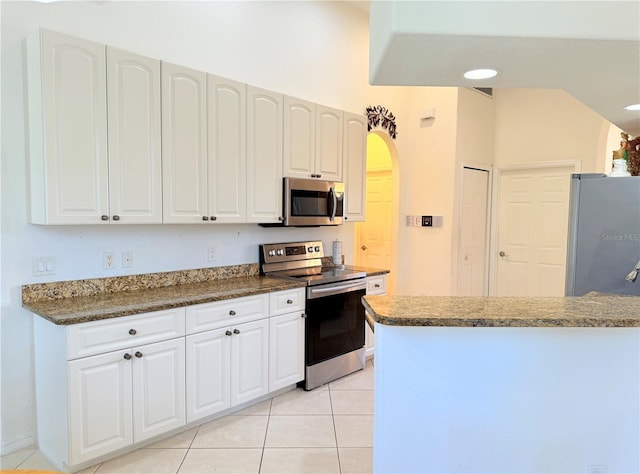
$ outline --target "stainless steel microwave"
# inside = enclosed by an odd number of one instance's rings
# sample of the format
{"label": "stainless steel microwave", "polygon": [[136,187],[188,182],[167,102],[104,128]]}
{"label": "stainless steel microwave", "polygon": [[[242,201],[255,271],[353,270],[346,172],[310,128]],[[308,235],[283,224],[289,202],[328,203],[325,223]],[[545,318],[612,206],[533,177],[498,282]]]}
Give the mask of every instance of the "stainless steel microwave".
{"label": "stainless steel microwave", "polygon": [[312,179],[284,178],[283,197],[284,208],[283,210],[284,226],[329,226],[342,224],[344,219],[344,187],[342,183]]}

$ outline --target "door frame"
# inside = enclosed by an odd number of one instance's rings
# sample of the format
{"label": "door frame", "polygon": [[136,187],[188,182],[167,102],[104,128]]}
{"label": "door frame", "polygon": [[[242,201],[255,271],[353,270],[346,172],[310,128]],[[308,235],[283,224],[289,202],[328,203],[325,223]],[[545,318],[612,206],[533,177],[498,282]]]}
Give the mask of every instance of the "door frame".
{"label": "door frame", "polygon": [[456,215],[454,229],[452,237],[454,245],[452,246],[451,279],[451,294],[458,295],[458,265],[460,257],[460,244],[462,220],[462,196],[464,181],[464,169],[467,168],[488,172],[487,205],[486,239],[485,246],[485,284],[486,294],[489,295],[490,281],[489,265],[491,248],[490,243],[492,234],[491,221],[493,204],[494,166],[483,164],[481,165],[465,161],[461,161],[458,168],[456,203],[455,202]]}
{"label": "door frame", "polygon": [[488,254],[489,260],[488,265],[489,277],[488,296],[495,296],[497,281],[497,262],[499,223],[498,218],[500,209],[499,205],[500,187],[501,176],[503,172],[510,171],[559,168],[560,167],[574,167],[574,173],[580,173],[582,164],[581,160],[560,160],[558,161],[549,161],[537,162],[526,164],[506,165],[494,167],[493,180],[491,186],[491,201],[489,250]]}

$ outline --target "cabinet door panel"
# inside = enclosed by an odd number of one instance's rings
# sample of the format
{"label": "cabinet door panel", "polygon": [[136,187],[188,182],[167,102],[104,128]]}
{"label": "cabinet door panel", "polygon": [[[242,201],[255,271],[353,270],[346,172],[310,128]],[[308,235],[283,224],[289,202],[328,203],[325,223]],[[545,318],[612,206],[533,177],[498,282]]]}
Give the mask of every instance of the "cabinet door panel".
{"label": "cabinet door panel", "polygon": [[163,204],[163,223],[190,223],[203,222],[203,216],[207,216],[207,150],[206,73],[163,62],[161,66],[162,78],[162,132]]}
{"label": "cabinet door panel", "polygon": [[247,86],[247,222],[260,223],[279,223],[282,216],[282,188],[283,146],[282,126],[283,114],[283,102],[282,95],[269,91]]}
{"label": "cabinet door panel", "polygon": [[346,112],[344,114],[344,151],[343,155],[344,163],[345,199],[345,217],[350,222],[361,222],[365,220],[366,186],[366,179],[367,127],[365,117]]}
{"label": "cabinet door panel", "polygon": [[[31,206],[46,207],[45,213],[41,209],[33,209],[32,222],[43,224],[93,224],[102,222],[101,215],[108,215],[108,175],[105,46],[42,29],[39,47],[30,51],[41,60],[41,71],[32,71],[40,77],[30,79],[30,100],[42,99],[41,109],[37,115],[34,107],[29,111],[35,115],[29,119],[35,122],[36,116],[42,114],[42,128],[44,144],[39,140],[41,147],[34,145],[31,151],[34,155],[31,164],[34,168],[42,167],[44,182],[38,184],[44,187],[44,201],[33,202]],[[35,168],[31,174],[40,172]]]}
{"label": "cabinet door panel", "polygon": [[[110,207],[111,222],[124,224],[139,223],[162,223],[161,131],[160,118],[160,61],[140,56],[108,46],[107,53],[109,172]],[[115,221],[112,216],[119,216]]]}
{"label": "cabinet door panel", "polygon": [[283,156],[283,177],[310,178],[315,172],[315,143],[316,123],[315,104],[303,100],[284,96],[284,133]]}
{"label": "cabinet door panel", "polygon": [[181,426],[185,425],[185,342],[183,337],[171,340],[139,347],[132,349],[133,359],[133,408],[136,415],[133,419],[134,433],[134,438],[136,442],[144,440]]}
{"label": "cabinet door panel", "polygon": [[231,336],[225,335],[228,329],[203,332],[186,338],[186,381],[187,423],[215,414],[230,407],[230,348]]}
{"label": "cabinet door panel", "polygon": [[208,75],[207,80],[208,120],[208,148],[209,164],[208,177],[209,215],[214,217],[217,223],[245,222],[246,216],[246,85],[220,77]]}
{"label": "cabinet door panel", "polygon": [[343,111],[324,106],[316,105],[316,137],[315,148],[316,172],[322,180],[329,180],[341,182],[343,178]]}
{"label": "cabinet door panel", "polygon": [[[239,325],[232,328],[233,333],[231,347],[231,400],[232,406],[248,401],[268,393],[268,341],[269,322],[267,319]],[[236,335],[235,330],[239,331]]]}
{"label": "cabinet door panel", "polygon": [[131,361],[124,359],[125,351],[117,351],[73,361],[68,364],[69,404],[69,425],[70,465],[74,465],[79,463],[127,446],[133,442],[131,390]]}
{"label": "cabinet door panel", "polygon": [[304,379],[304,320],[301,312],[297,312],[271,318],[269,332],[269,391],[274,391],[296,383]]}

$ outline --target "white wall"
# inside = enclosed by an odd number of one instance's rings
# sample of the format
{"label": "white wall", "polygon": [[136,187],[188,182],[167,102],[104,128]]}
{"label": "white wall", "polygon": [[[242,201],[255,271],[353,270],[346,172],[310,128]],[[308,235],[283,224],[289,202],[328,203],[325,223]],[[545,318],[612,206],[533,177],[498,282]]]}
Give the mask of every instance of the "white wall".
{"label": "white wall", "polygon": [[[49,4],[3,1],[1,5],[2,63],[2,376],[2,416],[1,445],[3,453],[32,444],[35,432],[31,316],[21,306],[20,286],[29,283],[166,271],[257,262],[259,243],[321,238],[327,246],[335,237],[343,240],[346,262],[353,261],[353,224],[323,229],[264,229],[255,225],[201,226],[195,225],[107,226],[72,226],[46,227],[27,224],[27,146],[25,81],[23,57],[25,37],[43,27],[201,70],[360,114],[369,103],[382,103],[393,108],[402,92],[397,88],[369,87],[368,82],[368,19],[365,13],[347,4],[336,2],[66,2]],[[37,278],[32,276],[32,258],[39,256],[56,256],[57,275]],[[116,269],[109,271],[102,270],[103,251],[116,251]],[[119,253],[133,251],[134,267],[127,270],[120,268]],[[207,246],[216,246],[217,260],[212,263],[207,261]]]}

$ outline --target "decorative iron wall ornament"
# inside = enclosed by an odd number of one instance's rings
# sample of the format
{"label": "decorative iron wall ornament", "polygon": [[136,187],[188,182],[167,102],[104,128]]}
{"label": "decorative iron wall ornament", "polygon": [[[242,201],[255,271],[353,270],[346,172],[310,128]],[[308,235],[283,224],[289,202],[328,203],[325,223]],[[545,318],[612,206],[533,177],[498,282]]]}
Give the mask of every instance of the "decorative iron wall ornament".
{"label": "decorative iron wall ornament", "polygon": [[366,107],[366,113],[368,121],[368,131],[369,131],[378,126],[384,129],[386,129],[392,139],[396,139],[397,134],[396,121],[395,117],[391,111],[380,105],[375,106],[370,106]]}

